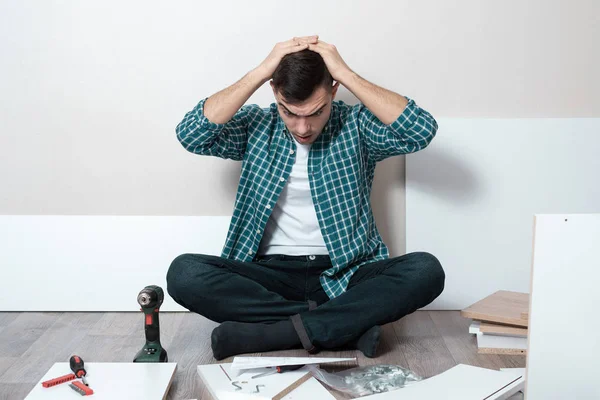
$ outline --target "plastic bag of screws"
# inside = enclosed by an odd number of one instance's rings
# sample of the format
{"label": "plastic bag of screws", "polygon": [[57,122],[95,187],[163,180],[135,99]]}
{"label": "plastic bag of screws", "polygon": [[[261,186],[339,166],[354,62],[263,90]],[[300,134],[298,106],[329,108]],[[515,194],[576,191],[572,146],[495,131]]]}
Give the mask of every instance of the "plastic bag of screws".
{"label": "plastic bag of screws", "polygon": [[316,379],[336,390],[358,397],[373,394],[396,390],[415,382],[422,380],[422,378],[410,370],[396,365],[374,365],[354,368],[335,373],[330,373],[322,370],[313,364],[307,367]]}

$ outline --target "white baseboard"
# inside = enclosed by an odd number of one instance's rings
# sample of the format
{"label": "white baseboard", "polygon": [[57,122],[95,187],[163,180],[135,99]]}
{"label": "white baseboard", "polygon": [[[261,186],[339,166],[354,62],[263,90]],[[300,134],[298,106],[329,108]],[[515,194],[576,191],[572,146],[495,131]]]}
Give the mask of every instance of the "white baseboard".
{"label": "white baseboard", "polygon": [[166,292],[166,272],[173,259],[182,253],[198,253],[220,255],[231,217],[227,216],[98,216],[0,215],[0,311],[140,311],[136,300],[138,292],[147,285],[156,284],[165,289],[165,300],[160,311],[184,311]]}

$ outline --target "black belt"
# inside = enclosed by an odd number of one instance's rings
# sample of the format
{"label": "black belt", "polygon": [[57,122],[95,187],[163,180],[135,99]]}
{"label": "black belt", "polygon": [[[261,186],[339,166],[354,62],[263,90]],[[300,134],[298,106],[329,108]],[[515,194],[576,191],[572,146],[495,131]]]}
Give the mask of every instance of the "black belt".
{"label": "black belt", "polygon": [[331,262],[329,255],[302,255],[296,256],[281,254],[270,254],[268,255],[258,255],[254,258],[257,260],[266,260],[289,261],[295,261],[306,262],[310,261],[327,262]]}

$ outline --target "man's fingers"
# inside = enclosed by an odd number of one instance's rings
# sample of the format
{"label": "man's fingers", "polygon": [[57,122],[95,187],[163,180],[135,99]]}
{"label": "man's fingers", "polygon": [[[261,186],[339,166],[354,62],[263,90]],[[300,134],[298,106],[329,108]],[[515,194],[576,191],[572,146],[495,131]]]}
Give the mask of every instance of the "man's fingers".
{"label": "man's fingers", "polygon": [[307,41],[297,40],[299,41],[294,41],[289,43],[284,47],[287,49],[296,49],[300,48],[307,49],[310,44],[311,46],[311,42]]}
{"label": "man's fingers", "polygon": [[296,51],[299,49],[307,49],[309,45],[308,43],[297,42],[295,43],[290,44],[284,47],[285,51]]}
{"label": "man's fingers", "polygon": [[309,44],[309,50],[316,52],[323,55],[324,53],[329,52],[333,50],[335,53],[335,46],[320,40],[318,42],[313,44],[313,43]]}
{"label": "man's fingers", "polygon": [[324,50],[322,46],[320,46],[320,43],[317,43],[313,44],[309,44],[308,46],[309,50],[319,53],[319,54]]}
{"label": "man's fingers", "polygon": [[298,43],[298,45],[293,45],[286,48],[285,54],[288,54],[300,51],[307,49],[309,45],[306,43]]}
{"label": "man's fingers", "polygon": [[311,36],[297,37],[293,37],[293,38],[285,42],[280,43],[280,47],[282,47],[284,54],[288,54],[300,51],[307,49],[311,46],[318,43],[318,35],[313,35]]}
{"label": "man's fingers", "polygon": [[334,45],[320,40],[317,43],[318,47],[324,49],[334,49],[335,47]]}
{"label": "man's fingers", "polygon": [[295,37],[294,36],[293,40],[318,40],[319,35],[310,35],[312,36]]}
{"label": "man's fingers", "polygon": [[295,37],[290,41],[288,42],[293,43],[316,43],[318,40],[318,35],[312,35],[314,36]]}
{"label": "man's fingers", "polygon": [[318,41],[318,35],[314,35],[310,36],[298,37],[293,37],[293,38],[287,41],[283,42],[281,42],[281,44],[288,45],[293,45],[299,43],[317,43]]}

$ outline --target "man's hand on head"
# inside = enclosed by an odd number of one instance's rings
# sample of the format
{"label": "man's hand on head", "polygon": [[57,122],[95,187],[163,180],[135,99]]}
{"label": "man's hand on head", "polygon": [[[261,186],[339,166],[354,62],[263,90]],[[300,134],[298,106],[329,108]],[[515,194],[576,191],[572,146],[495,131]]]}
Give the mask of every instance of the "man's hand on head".
{"label": "man's hand on head", "polygon": [[334,45],[318,40],[317,41],[308,43],[308,49],[315,52],[319,53],[325,62],[326,66],[334,80],[345,85],[345,83],[353,73],[353,72],[348,66],[342,58],[337,49]]}
{"label": "man's hand on head", "polygon": [[318,43],[318,35],[312,35],[314,36],[295,37],[288,41],[277,43],[269,55],[256,69],[261,75],[265,81],[269,80],[279,65],[282,59],[286,55],[307,49],[309,45]]}

